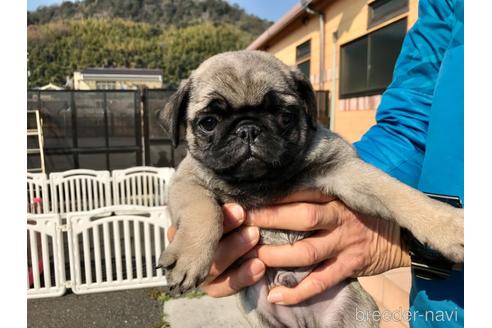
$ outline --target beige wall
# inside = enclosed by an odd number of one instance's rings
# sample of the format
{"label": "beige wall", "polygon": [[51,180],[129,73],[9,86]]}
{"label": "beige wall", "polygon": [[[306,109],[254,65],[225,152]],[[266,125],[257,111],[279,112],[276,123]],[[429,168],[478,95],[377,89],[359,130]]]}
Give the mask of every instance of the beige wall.
{"label": "beige wall", "polygon": [[[351,142],[357,141],[375,122],[375,111],[381,99],[381,95],[343,99],[338,99],[339,70],[340,46],[380,28],[406,17],[409,29],[417,19],[418,9],[418,0],[409,0],[409,11],[374,27],[367,30],[368,14],[368,0],[336,0],[334,1],[325,1],[324,7],[320,9],[325,15],[324,81],[321,86],[318,81],[319,63],[319,21],[317,16],[306,16],[303,22],[299,19],[292,23],[268,43],[266,47],[259,49],[270,52],[288,65],[295,65],[295,55],[296,47],[311,38],[311,54],[310,79],[315,90],[329,90],[332,95],[332,73],[335,69],[336,97],[334,130]],[[409,268],[392,271],[372,277],[366,277],[359,279],[365,289],[372,294],[381,310],[399,311],[408,309],[408,295],[411,285]],[[380,327],[408,327],[408,323],[400,321],[401,322],[382,322]],[[334,31],[338,31],[338,38],[334,49],[332,35]],[[336,66],[332,64],[334,50],[336,54]]]}
{"label": "beige wall", "polygon": [[403,18],[407,17],[408,27],[412,26],[417,18],[418,10],[418,0],[409,0],[409,11],[391,19],[370,29],[367,29],[368,15],[368,4],[374,1],[362,0],[340,0],[336,1],[325,1],[323,6],[320,10],[324,12],[325,18],[324,81],[320,87],[319,80],[319,16],[305,16],[304,21],[300,19],[292,23],[274,38],[268,42],[267,46],[261,49],[271,53],[289,65],[295,65],[295,53],[296,47],[307,40],[311,39],[311,54],[310,79],[315,90],[329,90],[332,95],[333,32],[338,31],[338,39],[335,45],[337,63],[335,68],[336,98],[334,125],[334,130],[351,142],[358,140],[367,129],[375,123],[375,113],[380,97],[361,97],[352,101],[338,99],[338,81],[340,50],[340,46]]}

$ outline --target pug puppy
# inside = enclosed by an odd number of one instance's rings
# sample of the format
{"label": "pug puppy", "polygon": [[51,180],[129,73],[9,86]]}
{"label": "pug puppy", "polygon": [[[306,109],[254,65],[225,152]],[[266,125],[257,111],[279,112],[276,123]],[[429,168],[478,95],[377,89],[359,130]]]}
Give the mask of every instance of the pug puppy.
{"label": "pug puppy", "polygon": [[[411,231],[418,240],[429,245],[453,261],[462,263],[464,254],[463,211],[429,198],[422,193],[400,182],[358,158],[352,146],[336,134],[317,124],[315,98],[311,83],[297,70],[289,67],[268,53],[256,51],[238,51],[219,54],[203,62],[180,87],[158,115],[159,122],[171,136],[174,146],[178,145],[180,128],[185,128],[188,151],[170,183],[169,206],[173,224],[178,228],[173,240],[160,257],[159,264],[166,272],[167,281],[172,292],[180,294],[200,285],[207,277],[215,251],[222,234],[223,214],[221,205],[227,202],[239,203],[247,210],[275,203],[279,199],[295,191],[315,187],[325,194],[337,197],[353,210],[368,215],[394,221]],[[271,305],[266,299],[268,291],[274,285],[294,286],[315,268],[304,268],[268,268],[262,281],[240,292],[240,301],[251,325],[257,327],[377,327],[379,322],[356,319],[356,309],[365,313],[378,309],[373,300],[361,287],[356,280],[348,280],[296,306]],[[307,236],[305,232],[277,231],[262,229],[260,243],[271,244],[293,243]]]}

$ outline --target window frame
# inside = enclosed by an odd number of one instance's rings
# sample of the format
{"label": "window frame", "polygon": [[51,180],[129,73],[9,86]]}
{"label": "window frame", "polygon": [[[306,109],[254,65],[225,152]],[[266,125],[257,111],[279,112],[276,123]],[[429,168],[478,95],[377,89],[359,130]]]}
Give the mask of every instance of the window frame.
{"label": "window frame", "polygon": [[[309,39],[301,43],[296,46],[295,57],[296,55],[295,62],[296,68],[300,70],[298,65],[304,64],[307,62],[309,66],[308,67],[309,74],[305,77],[310,80],[311,66],[311,39]],[[298,49],[306,44],[309,44],[309,51],[308,53],[303,55],[303,56],[298,57]]]}
{"label": "window frame", "polygon": [[296,67],[300,72],[304,74],[304,72],[299,68],[299,64],[300,65],[307,63],[308,63],[308,73],[306,77],[309,81],[310,77],[311,69],[311,61],[312,60],[309,59],[296,63]]}
{"label": "window frame", "polygon": [[[304,62],[306,59],[310,59],[311,55],[311,39],[309,39],[301,43],[296,46],[296,63]],[[298,57],[298,50],[302,47],[306,45],[307,43],[309,46],[309,52],[306,54],[301,55],[303,56]]]}
{"label": "window frame", "polygon": [[96,81],[96,89],[94,90],[116,90],[116,81],[108,81],[104,80],[102,81]]}
{"label": "window frame", "polygon": [[[371,45],[370,36],[375,33],[394,24],[401,23],[402,21],[406,22],[406,29],[405,36],[408,31],[408,20],[406,16],[396,20],[377,29],[375,29],[366,34],[345,43],[340,45],[339,48],[340,55],[339,72],[338,95],[339,99],[345,99],[357,97],[379,95],[383,93],[388,87],[380,88],[369,88],[368,82],[370,78],[371,70],[371,61],[370,63],[371,55]],[[343,64],[342,48],[346,46],[362,40],[362,39],[367,38],[367,47],[366,85],[366,89],[363,91],[352,92],[342,93],[342,86],[341,88],[343,74],[342,70]]]}
{"label": "window frame", "polygon": [[405,13],[408,13],[409,9],[409,0],[400,0],[405,2],[404,7],[398,8],[394,11],[387,14],[377,19],[374,19],[374,14],[375,6],[380,6],[393,0],[374,0],[368,4],[368,20],[367,25],[369,30],[370,29],[376,26],[384,23],[396,17]]}

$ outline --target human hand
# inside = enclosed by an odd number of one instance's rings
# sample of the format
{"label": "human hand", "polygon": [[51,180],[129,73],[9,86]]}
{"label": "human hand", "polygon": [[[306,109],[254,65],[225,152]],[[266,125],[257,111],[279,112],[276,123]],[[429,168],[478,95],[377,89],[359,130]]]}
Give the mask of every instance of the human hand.
{"label": "human hand", "polygon": [[391,269],[410,265],[410,258],[400,239],[400,226],[387,220],[364,216],[349,209],[340,201],[322,194],[315,190],[306,190],[290,195],[278,205],[272,206],[248,212],[246,224],[263,228],[284,229],[302,231],[317,231],[311,236],[290,245],[275,246],[271,245],[258,245],[251,253],[269,267],[301,267],[319,263],[319,266],[294,288],[289,288],[282,286],[271,289],[268,296],[269,302],[277,304],[297,304],[332,287],[347,278],[379,274]]}
{"label": "human hand", "polygon": [[[233,204],[226,204],[223,206],[224,218],[223,228],[224,234],[218,245],[210,271],[206,280],[200,287],[204,292],[213,297],[223,297],[233,294],[246,287],[254,284],[261,279],[265,272],[265,264],[256,258],[248,258],[238,267],[230,267],[234,262],[253,248],[259,240],[259,229],[256,227],[248,226],[238,227],[242,225],[245,219],[245,212],[239,205]],[[176,231],[176,227],[172,226],[168,230],[168,239],[172,240]]]}

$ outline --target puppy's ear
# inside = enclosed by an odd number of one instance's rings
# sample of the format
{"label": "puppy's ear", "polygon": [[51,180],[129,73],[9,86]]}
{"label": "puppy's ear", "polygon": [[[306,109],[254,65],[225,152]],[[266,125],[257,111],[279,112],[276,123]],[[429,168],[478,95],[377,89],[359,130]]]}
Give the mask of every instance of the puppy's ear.
{"label": "puppy's ear", "polygon": [[291,71],[291,75],[296,87],[298,93],[303,100],[305,104],[305,108],[308,119],[308,123],[310,127],[316,130],[317,124],[317,106],[315,97],[314,92],[312,86],[310,82],[301,71],[294,67]]}
{"label": "puppy's ear", "polygon": [[169,99],[164,108],[157,113],[157,118],[159,125],[169,134],[172,144],[176,149],[179,143],[179,128],[186,116],[186,110],[189,100],[190,86],[191,84],[189,79],[182,82],[178,89]]}

